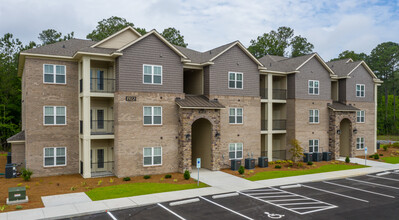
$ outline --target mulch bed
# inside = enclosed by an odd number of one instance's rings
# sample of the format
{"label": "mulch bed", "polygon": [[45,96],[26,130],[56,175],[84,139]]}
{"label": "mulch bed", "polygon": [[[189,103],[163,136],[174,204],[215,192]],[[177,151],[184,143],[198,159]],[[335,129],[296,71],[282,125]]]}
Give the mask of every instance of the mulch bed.
{"label": "mulch bed", "polygon": [[[383,162],[385,161],[380,158],[389,157],[399,157],[399,148],[395,147],[388,147],[387,151],[385,151],[381,146],[381,148],[377,150],[378,155],[379,153],[379,158],[381,159],[376,159],[368,157],[371,155],[367,155],[367,160],[371,160]],[[366,157],[362,156],[357,156],[355,157],[363,159]],[[382,153],[382,157],[381,155]]]}

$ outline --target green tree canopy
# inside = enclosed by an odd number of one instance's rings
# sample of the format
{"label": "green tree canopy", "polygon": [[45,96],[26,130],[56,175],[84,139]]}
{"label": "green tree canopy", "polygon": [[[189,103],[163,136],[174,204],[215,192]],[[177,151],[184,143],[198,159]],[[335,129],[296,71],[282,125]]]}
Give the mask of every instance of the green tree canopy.
{"label": "green tree canopy", "polygon": [[346,50],[344,51],[337,56],[339,57],[329,60],[331,61],[343,59],[347,58],[351,58],[354,61],[358,61],[362,60],[367,62],[368,58],[368,55],[364,53],[356,53],[353,51]]}
{"label": "green tree canopy", "polygon": [[311,53],[313,53],[312,52],[314,48],[313,44],[309,43],[306,38],[305,38],[300,35],[298,36],[294,36],[296,37],[292,38],[291,43],[290,43],[292,48],[291,49],[291,56],[294,57],[305,55]]}
{"label": "green tree canopy", "polygon": [[39,35],[38,39],[41,40],[42,44],[42,45],[51,44],[56,42],[68,40],[73,38],[74,36],[74,32],[68,33],[67,35],[63,36],[62,33],[57,31],[53,29],[46,29],[48,30],[43,30]]}
{"label": "green tree canopy", "polygon": [[183,47],[187,47],[188,44],[184,42],[184,36],[181,35],[179,30],[176,29],[172,27],[171,27],[164,29],[164,30],[161,34],[163,37],[171,43],[175,45],[177,45]]}

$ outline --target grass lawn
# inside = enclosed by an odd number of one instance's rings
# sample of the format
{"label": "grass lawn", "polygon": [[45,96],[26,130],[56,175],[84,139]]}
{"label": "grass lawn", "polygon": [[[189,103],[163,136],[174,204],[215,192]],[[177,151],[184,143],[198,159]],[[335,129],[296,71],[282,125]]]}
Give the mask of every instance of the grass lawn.
{"label": "grass lawn", "polygon": [[352,169],[361,168],[367,167],[368,166],[361,165],[357,165],[335,164],[328,164],[315,169],[303,170],[294,170],[290,171],[286,170],[282,171],[269,171],[256,173],[255,175],[248,178],[246,179],[253,181],[269,179],[285,177],[302,175],[327,172],[335,171]]}
{"label": "grass lawn", "polygon": [[0,153],[0,156],[7,156],[7,153]]}
{"label": "grass lawn", "polygon": [[95,188],[85,193],[94,201],[108,199],[112,199],[117,198],[135,196],[149,194],[165,192],[181,190],[200,188],[209,186],[201,182],[198,188],[196,184],[181,184],[159,183],[133,183],[131,184],[127,184],[111,186]]}
{"label": "grass lawn", "polygon": [[399,162],[399,157],[384,157],[380,159],[384,160],[384,162],[394,164],[398,164]]}
{"label": "grass lawn", "polygon": [[399,136],[389,135],[379,135],[378,137],[377,135],[377,140],[388,140],[395,141],[399,141]]}

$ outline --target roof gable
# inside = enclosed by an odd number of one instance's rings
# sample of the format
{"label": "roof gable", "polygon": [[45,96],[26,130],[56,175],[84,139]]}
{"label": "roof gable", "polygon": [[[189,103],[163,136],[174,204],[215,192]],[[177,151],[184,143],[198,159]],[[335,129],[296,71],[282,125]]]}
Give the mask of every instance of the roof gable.
{"label": "roof gable", "polygon": [[239,41],[236,41],[220,52],[211,58],[209,61],[212,62],[220,56],[235,46],[237,46],[251,59],[258,65],[263,67],[264,65],[249,52]]}
{"label": "roof gable", "polygon": [[324,61],[317,53],[315,53],[311,56],[296,68],[296,70],[298,70],[311,60],[311,59],[316,58],[316,60],[318,60],[323,67],[331,74],[329,75],[337,75],[334,72]]}
{"label": "roof gable", "polygon": [[117,32],[106,38],[91,46],[92,48],[96,47],[112,49],[119,49],[124,46],[142,36],[133,28],[129,26]]}

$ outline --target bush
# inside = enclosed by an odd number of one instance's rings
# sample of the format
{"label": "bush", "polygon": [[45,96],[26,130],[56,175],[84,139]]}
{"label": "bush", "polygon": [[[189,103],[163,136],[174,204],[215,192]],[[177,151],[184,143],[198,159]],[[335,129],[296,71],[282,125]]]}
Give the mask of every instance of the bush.
{"label": "bush", "polygon": [[313,162],[312,161],[308,161],[307,164],[308,165],[313,165]]}
{"label": "bush", "polygon": [[379,157],[378,153],[375,153],[374,155],[374,159],[378,160],[379,158]]}
{"label": "bush", "polygon": [[242,174],[240,175],[244,174],[245,171],[244,166],[240,166],[238,170],[239,174]]}
{"label": "bush", "polygon": [[297,164],[298,167],[303,167],[303,163],[299,162]]}
{"label": "bush", "polygon": [[29,181],[31,178],[31,176],[33,173],[31,170],[23,168],[22,171],[22,176],[25,181]]}
{"label": "bush", "polygon": [[150,179],[152,177],[149,175],[144,175],[143,178],[146,179]]}
{"label": "bush", "polygon": [[184,175],[183,175],[185,180],[189,180],[190,178],[190,173],[187,169],[184,173]]}
{"label": "bush", "polygon": [[166,174],[165,177],[165,179],[171,178],[173,176],[170,174]]}
{"label": "bush", "polygon": [[275,161],[276,164],[279,164],[283,162],[280,160]]}
{"label": "bush", "polygon": [[22,207],[24,206],[18,205],[16,206],[16,210],[20,210],[24,208]]}
{"label": "bush", "polygon": [[125,177],[124,176],[123,181],[130,181],[132,179],[129,177]]}
{"label": "bush", "polygon": [[383,154],[379,154],[379,156],[383,156]]}
{"label": "bush", "polygon": [[101,185],[103,181],[101,180],[99,180],[97,185],[100,186]]}
{"label": "bush", "polygon": [[374,155],[370,155],[369,158],[374,158]]}
{"label": "bush", "polygon": [[399,148],[399,142],[396,142],[391,145],[394,146],[392,147]]}
{"label": "bush", "polygon": [[387,151],[388,147],[388,145],[382,145],[383,150],[386,151]]}
{"label": "bush", "polygon": [[350,161],[349,156],[347,156],[345,160],[346,163],[349,163]]}
{"label": "bush", "polygon": [[277,169],[281,169],[282,166],[280,165],[275,165],[276,170]]}

